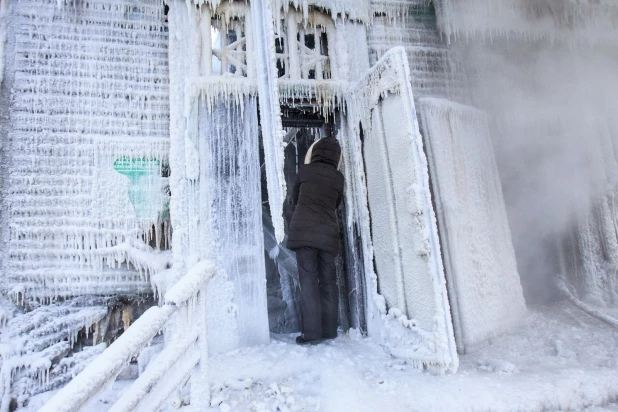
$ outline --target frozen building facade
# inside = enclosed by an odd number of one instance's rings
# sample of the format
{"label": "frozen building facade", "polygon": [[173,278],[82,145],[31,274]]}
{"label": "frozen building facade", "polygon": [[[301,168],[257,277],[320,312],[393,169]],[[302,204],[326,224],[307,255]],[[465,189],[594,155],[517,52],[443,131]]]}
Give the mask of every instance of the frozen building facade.
{"label": "frozen building facade", "polygon": [[[46,406],[49,411],[75,410],[111,381],[136,357],[144,369],[130,391],[114,405],[115,410],[159,410],[177,389],[191,381],[190,403],[199,405],[207,400],[207,355],[245,346],[269,343],[270,333],[298,332],[297,272],[294,254],[283,246],[294,176],[313,140],[334,132],[342,145],[346,201],[339,212],[342,251],[338,259],[341,331],[354,329],[381,342],[392,354],[422,368],[455,373],[460,353],[517,325],[526,312],[520,269],[534,261],[511,232],[514,220],[498,171],[513,118],[504,113],[518,104],[517,96],[497,102],[487,97],[489,87],[507,84],[498,75],[490,86],[481,81],[497,67],[510,77],[499,45],[547,47],[553,41],[614,47],[616,12],[612,3],[457,0],[360,1],[284,0],[240,1],[122,0],[108,1],[0,0],[0,127],[2,166],[2,240],[1,271],[3,333],[1,382],[3,411],[25,402],[31,394],[69,384]],[[618,284],[613,260],[618,254],[613,198],[617,168],[613,145],[617,123],[600,124],[591,113],[585,125],[602,130],[590,156],[601,171],[591,173],[597,188],[588,205],[574,212],[577,224],[551,231],[556,273],[564,273],[579,295],[607,304],[615,303]],[[165,348],[151,361],[146,345],[163,329]],[[558,120],[528,126],[534,131],[568,126]],[[605,25],[607,36],[600,35],[594,25]],[[540,24],[525,26],[532,15]],[[484,38],[496,39],[487,47]]]}

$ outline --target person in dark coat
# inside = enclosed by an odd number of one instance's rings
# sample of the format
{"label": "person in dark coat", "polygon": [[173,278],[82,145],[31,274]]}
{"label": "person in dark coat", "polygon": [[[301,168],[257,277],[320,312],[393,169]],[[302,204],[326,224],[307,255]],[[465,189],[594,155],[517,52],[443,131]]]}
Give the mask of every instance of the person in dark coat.
{"label": "person in dark coat", "polygon": [[336,138],[329,137],[317,141],[310,149],[304,164],[299,170],[294,188],[293,196],[296,207],[289,226],[287,247],[296,252],[299,274],[302,335],[295,340],[299,344],[316,343],[324,339],[331,339],[337,337],[338,319],[338,287],[336,281],[335,259],[339,251],[339,229],[335,212],[343,198],[344,177],[338,170],[341,160],[341,148]]}

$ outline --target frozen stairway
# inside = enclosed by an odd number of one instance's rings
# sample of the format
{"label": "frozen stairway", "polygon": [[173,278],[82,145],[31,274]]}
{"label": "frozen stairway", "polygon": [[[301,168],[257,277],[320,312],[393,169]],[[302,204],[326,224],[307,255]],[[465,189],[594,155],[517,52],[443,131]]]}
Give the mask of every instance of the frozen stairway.
{"label": "frozen stairway", "polygon": [[[95,344],[99,334],[98,325],[107,315],[108,309],[103,301],[95,302],[77,298],[70,300],[41,306],[31,311],[19,314],[9,320],[2,331],[0,351],[1,360],[0,387],[2,391],[1,410],[6,411],[12,406],[20,406],[30,397],[39,393],[60,387],[81,371],[91,360],[105,349],[105,344]],[[71,353],[76,345],[80,332],[88,335],[92,332],[93,346],[87,346],[78,352]]]}
{"label": "frozen stairway", "polygon": [[209,387],[206,377],[208,352],[206,330],[205,288],[211,278],[215,275],[216,269],[214,263],[206,259],[192,266],[180,280],[165,293],[162,306],[153,306],[145,312],[117,339],[41,408],[39,412],[74,412],[85,409],[89,402],[104,388],[113,382],[129,361],[139,353],[157,335],[165,328],[165,348],[154,358],[131,386],[109,409],[114,412],[145,411],[150,412],[160,410],[173,397],[173,393],[183,386],[191,379],[191,406],[203,408],[209,404]]}

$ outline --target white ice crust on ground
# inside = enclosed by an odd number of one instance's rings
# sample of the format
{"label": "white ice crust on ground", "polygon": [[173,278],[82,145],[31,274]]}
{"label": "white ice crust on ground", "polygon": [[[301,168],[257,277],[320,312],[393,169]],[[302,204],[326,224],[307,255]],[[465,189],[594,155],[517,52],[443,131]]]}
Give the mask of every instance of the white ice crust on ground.
{"label": "white ice crust on ground", "polygon": [[486,113],[479,110],[441,99],[421,98],[418,103],[424,140],[431,171],[435,206],[441,230],[441,237],[456,334],[460,352],[497,334],[514,328],[527,312],[521,285],[500,181],[490,136]]}
{"label": "white ice crust on ground", "polygon": [[[284,411],[300,411],[304,410],[373,412],[378,410],[401,411],[539,411],[616,411],[616,406],[608,405],[618,400],[618,331],[594,319],[567,303],[561,303],[551,307],[531,309],[519,328],[496,340],[461,357],[460,371],[456,374],[438,375],[422,373],[403,360],[394,358],[378,344],[369,339],[358,338],[353,332],[324,345],[313,347],[300,347],[294,344],[292,336],[277,336],[269,346],[243,349],[211,357],[211,411],[279,410]],[[91,412],[107,411],[110,403],[126,391],[128,381],[117,381],[112,388],[93,400],[86,409]],[[19,412],[35,412],[51,394],[46,393],[32,398],[31,404]]]}
{"label": "white ice crust on ground", "polygon": [[615,22],[618,17],[618,3],[614,0],[441,0],[437,0],[436,5],[439,26],[448,38],[454,37],[466,40],[475,38],[489,40],[495,36],[519,37],[532,40],[545,39],[552,41],[565,41],[583,44],[606,43],[616,44],[618,37],[618,29]]}

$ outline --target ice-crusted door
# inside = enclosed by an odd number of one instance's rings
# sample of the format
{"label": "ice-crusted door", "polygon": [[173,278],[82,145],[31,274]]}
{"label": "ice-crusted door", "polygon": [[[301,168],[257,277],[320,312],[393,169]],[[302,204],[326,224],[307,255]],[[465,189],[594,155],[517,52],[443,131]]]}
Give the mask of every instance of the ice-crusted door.
{"label": "ice-crusted door", "polygon": [[368,316],[368,330],[370,335],[380,335],[384,343],[394,355],[405,357],[416,364],[454,371],[458,364],[436,222],[430,194],[427,162],[418,125],[411,88],[406,53],[401,47],[388,52],[352,90],[348,97],[347,135],[342,139],[345,149],[348,204],[354,204],[354,222],[347,222],[361,227],[367,276]]}

